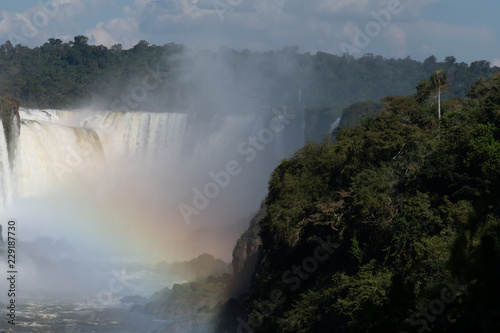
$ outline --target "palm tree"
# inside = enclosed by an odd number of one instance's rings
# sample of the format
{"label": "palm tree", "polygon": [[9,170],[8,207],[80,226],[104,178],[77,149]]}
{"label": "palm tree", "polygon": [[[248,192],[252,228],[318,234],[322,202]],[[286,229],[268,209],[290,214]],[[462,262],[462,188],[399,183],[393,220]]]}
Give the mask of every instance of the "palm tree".
{"label": "palm tree", "polygon": [[435,71],[431,76],[430,81],[432,89],[432,90],[437,91],[438,105],[438,118],[440,121],[441,115],[441,99],[440,97],[441,91],[447,91],[448,87],[446,86],[447,76],[448,76],[446,71],[442,69]]}

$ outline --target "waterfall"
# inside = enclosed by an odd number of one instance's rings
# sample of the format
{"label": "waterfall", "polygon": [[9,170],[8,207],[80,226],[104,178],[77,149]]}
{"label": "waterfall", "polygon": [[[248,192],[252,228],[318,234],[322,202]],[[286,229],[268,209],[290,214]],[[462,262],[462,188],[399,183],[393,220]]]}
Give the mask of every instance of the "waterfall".
{"label": "waterfall", "polygon": [[15,198],[26,198],[40,195],[65,185],[79,177],[100,172],[110,165],[114,159],[126,156],[131,159],[138,159],[144,162],[158,160],[158,157],[173,158],[179,154],[186,125],[186,115],[176,113],[120,112],[104,111],[92,112],[78,111],[25,109],[21,108],[19,112],[21,117],[21,127],[17,142],[13,143],[16,149],[14,154],[9,154],[8,147],[2,127],[0,138],[0,211]]}
{"label": "waterfall", "polygon": [[[20,121],[19,135],[15,143],[7,143],[3,131],[0,136],[0,219],[17,218],[23,226],[23,241],[33,241],[40,237],[63,239],[89,255],[95,251],[130,259],[137,254],[138,247],[148,254],[140,260],[156,261],[161,259],[197,255],[208,246],[215,255],[222,257],[229,255],[227,249],[233,246],[235,233],[222,240],[216,233],[202,233],[194,239],[187,237],[198,228],[208,231],[215,227],[231,225],[243,217],[253,215],[266,195],[269,176],[282,159],[287,157],[304,144],[304,116],[290,109],[267,107],[246,112],[218,112],[208,110],[195,114],[156,112],[126,112],[77,110],[19,109]],[[194,207],[200,212],[190,217],[191,223],[187,223],[179,208],[182,204]],[[211,191],[202,206],[196,194],[207,189]],[[240,170],[225,178],[228,169]],[[130,244],[143,244],[136,247]]]}
{"label": "waterfall", "polygon": [[[35,203],[45,206],[42,202],[49,199],[57,207],[61,199],[83,207],[89,197],[106,205],[100,196],[104,196],[104,200],[129,202],[127,204],[158,205],[146,208],[160,219],[169,214],[169,223],[185,223],[179,211],[179,204],[192,203],[195,190],[213,182],[213,175],[227,169],[228,163],[237,163],[241,171],[218,193],[195,222],[201,224],[205,219],[222,224],[232,223],[243,216],[252,214],[266,195],[269,175],[282,159],[287,157],[304,144],[304,114],[285,107],[260,108],[251,113],[215,113],[209,110],[189,116],[183,113],[167,113],[167,112],[120,112],[79,110],[19,109],[20,129],[14,152],[8,152],[5,136],[0,136],[0,215],[12,214],[6,207],[14,207],[14,215],[19,215],[19,209],[31,209],[28,205]],[[26,204],[28,208],[17,207]]]}
{"label": "waterfall", "polygon": [[16,197],[22,198],[40,195],[62,183],[67,176],[73,174],[84,171],[88,168],[99,168],[102,164],[103,158],[100,140],[95,131],[91,129],[77,128],[30,120],[23,120],[21,124],[20,135],[17,143],[16,154],[13,165],[13,172],[15,181]]}
{"label": "waterfall", "polygon": [[333,132],[338,126],[340,123],[341,119],[340,117],[338,118],[331,124],[329,129],[329,133]]}
{"label": "waterfall", "polygon": [[126,154],[134,157],[155,158],[159,155],[165,155],[174,156],[179,153],[186,126],[186,115],[177,113],[162,113],[130,112],[126,113],[102,111],[87,117],[79,123],[82,126],[95,129],[101,139],[105,156],[110,156]]}

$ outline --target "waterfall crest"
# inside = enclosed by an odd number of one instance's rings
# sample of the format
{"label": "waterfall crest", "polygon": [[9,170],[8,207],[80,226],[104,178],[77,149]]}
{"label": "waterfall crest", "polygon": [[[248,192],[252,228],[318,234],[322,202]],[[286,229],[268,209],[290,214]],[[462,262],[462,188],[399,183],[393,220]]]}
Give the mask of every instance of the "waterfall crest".
{"label": "waterfall crest", "polygon": [[106,111],[90,112],[79,111],[24,109],[20,108],[19,112],[21,119],[20,132],[15,147],[15,154],[10,153],[4,134],[0,135],[0,211],[15,198],[24,198],[41,195],[62,185],[73,178],[104,171],[115,158],[126,157],[151,162],[159,157],[172,158],[179,154],[186,125],[186,115],[177,113],[119,112]]}

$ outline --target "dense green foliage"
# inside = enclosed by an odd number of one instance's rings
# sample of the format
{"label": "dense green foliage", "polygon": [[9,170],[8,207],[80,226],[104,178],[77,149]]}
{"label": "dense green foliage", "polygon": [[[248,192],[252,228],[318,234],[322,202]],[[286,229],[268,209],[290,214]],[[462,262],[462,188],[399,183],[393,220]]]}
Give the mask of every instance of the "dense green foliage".
{"label": "dense green foliage", "polygon": [[500,271],[500,75],[477,82],[466,98],[446,101],[442,106],[442,120],[438,122],[435,101],[419,98],[419,94],[405,97],[394,96],[383,99],[384,108],[373,117],[364,119],[359,127],[339,127],[335,142],[311,143],[280,164],[271,175],[266,202],[268,215],[260,222],[261,252],[251,293],[244,302],[246,310],[242,316],[247,326],[239,323],[241,331],[273,332],[423,332],[427,330],[449,332],[499,332],[500,324],[499,280]]}
{"label": "dense green foliage", "polygon": [[359,102],[351,105],[343,110],[341,120],[339,126],[346,127],[352,127],[360,125],[362,121],[368,117],[370,117],[379,112],[382,108],[384,104],[366,101],[364,102]]}
{"label": "dense green foliage", "polygon": [[[9,94],[23,100],[23,106],[61,108],[81,107],[92,104],[105,108],[139,110],[163,110],[174,108],[180,110],[187,108],[189,99],[195,97],[209,105],[211,97],[198,90],[204,80],[227,87],[244,84],[249,101],[254,101],[253,97],[263,104],[298,104],[298,90],[302,93],[301,106],[306,107],[325,106],[337,112],[336,119],[342,109],[353,103],[363,100],[376,101],[387,95],[406,95],[412,93],[415,85],[438,69],[445,69],[448,74],[448,84],[451,90],[447,97],[463,97],[477,80],[497,72],[499,68],[491,68],[487,61],[476,61],[471,64],[457,63],[455,57],[447,57],[443,63],[431,56],[422,63],[411,59],[387,59],[369,54],[357,59],[319,52],[314,55],[298,52],[298,47],[290,47],[277,51],[263,52],[239,51],[222,48],[218,52],[189,50],[182,45],[172,43],[159,46],[142,41],[130,49],[125,50],[118,44],[110,48],[88,44],[88,37],[76,36],[73,41],[67,42],[52,38],[40,47],[30,48],[20,45],[13,46],[9,41],[0,46],[0,95]],[[129,98],[135,87],[139,87],[134,101]],[[142,89],[146,88],[147,96]]]}
{"label": "dense green foliage", "polygon": [[23,106],[42,107],[51,107],[55,108],[80,106],[83,101],[101,102],[102,97],[109,106],[115,98],[120,98],[120,94],[127,92],[127,88],[137,85],[137,80],[142,79],[145,75],[146,68],[151,64],[154,72],[156,66],[165,66],[166,61],[160,61],[166,56],[178,54],[183,50],[183,46],[175,44],[167,44],[163,46],[151,46],[145,41],[141,41],[130,50],[123,50],[119,44],[109,49],[103,46],[88,45],[88,38],[84,36],[76,36],[72,42],[64,43],[58,39],[51,39],[41,47],[30,48],[20,45],[13,46],[9,41],[0,46],[0,94],[10,94],[23,100]]}

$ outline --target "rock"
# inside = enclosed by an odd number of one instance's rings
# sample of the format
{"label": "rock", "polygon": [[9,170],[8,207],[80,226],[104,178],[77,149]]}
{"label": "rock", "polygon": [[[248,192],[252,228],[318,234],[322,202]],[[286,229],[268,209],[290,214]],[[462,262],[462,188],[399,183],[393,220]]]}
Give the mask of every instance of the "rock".
{"label": "rock", "polygon": [[135,304],[130,308],[130,312],[140,313],[149,315],[153,314],[151,312],[145,305],[141,304],[137,304],[133,303]]}
{"label": "rock", "polygon": [[190,261],[169,263],[162,262],[157,265],[156,270],[159,274],[167,275],[170,279],[185,280],[194,280],[208,277],[214,275],[221,275],[229,270],[229,264],[219,259],[214,258],[212,255],[205,253]]}
{"label": "rock", "polygon": [[16,119],[15,125],[20,129],[20,121],[19,108],[21,101],[16,98],[8,96],[3,96],[5,97],[0,97],[0,117],[4,123],[5,120],[12,121]]}
{"label": "rock", "polygon": [[10,161],[12,161],[14,156],[13,156],[15,149],[15,144],[17,141],[17,137],[20,132],[20,121],[19,108],[20,100],[12,97],[0,97],[0,118],[2,122],[3,126],[3,132],[5,136],[8,148]]}
{"label": "rock", "polygon": [[131,296],[126,296],[121,298],[120,301],[122,303],[128,304],[143,305],[147,304],[148,300],[147,298],[141,296],[135,295]]}
{"label": "rock", "polygon": [[233,268],[233,280],[230,286],[230,295],[236,297],[240,294],[249,291],[254,269],[258,259],[260,242],[259,233],[259,222],[266,216],[266,208],[264,204],[262,204],[259,211],[252,219],[248,228],[238,240],[233,252],[232,268]]}
{"label": "rock", "polygon": [[159,298],[147,304],[144,308],[155,316],[173,322],[161,332],[175,332],[176,330],[184,332],[208,332],[207,329],[212,326],[215,317],[225,296],[226,285],[223,283],[196,282],[176,284],[170,289],[164,290]]}

